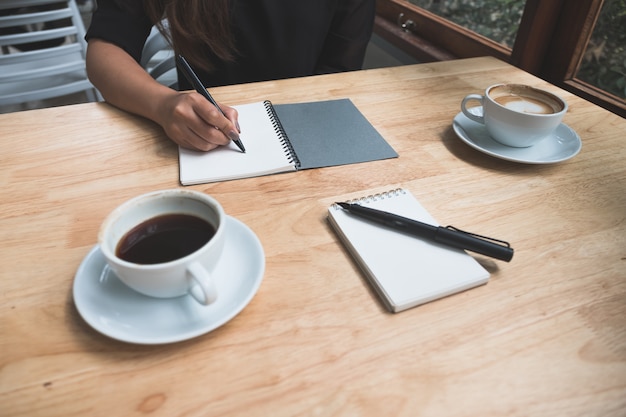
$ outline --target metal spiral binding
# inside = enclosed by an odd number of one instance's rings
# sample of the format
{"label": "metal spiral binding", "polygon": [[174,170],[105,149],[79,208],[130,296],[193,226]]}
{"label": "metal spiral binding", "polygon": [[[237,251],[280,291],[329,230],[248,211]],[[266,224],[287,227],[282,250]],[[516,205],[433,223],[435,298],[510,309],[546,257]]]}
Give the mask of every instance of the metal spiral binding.
{"label": "metal spiral binding", "polygon": [[[351,204],[357,204],[368,203],[385,199],[401,195],[406,194],[406,190],[402,188],[395,189],[358,198],[345,201]],[[332,205],[333,209],[338,209],[340,208],[337,204],[333,203]]]}
{"label": "metal spiral binding", "polygon": [[301,164],[289,139],[284,129],[272,104],[268,99],[263,103],[270,118],[271,123],[279,138],[282,147],[285,153],[287,154],[289,162],[294,163],[298,169],[301,165]]}
{"label": "metal spiral binding", "polygon": [[347,201],[349,203],[368,203],[385,199],[403,194],[407,194],[405,190],[401,188],[391,190],[387,191],[366,196],[351,200]]}

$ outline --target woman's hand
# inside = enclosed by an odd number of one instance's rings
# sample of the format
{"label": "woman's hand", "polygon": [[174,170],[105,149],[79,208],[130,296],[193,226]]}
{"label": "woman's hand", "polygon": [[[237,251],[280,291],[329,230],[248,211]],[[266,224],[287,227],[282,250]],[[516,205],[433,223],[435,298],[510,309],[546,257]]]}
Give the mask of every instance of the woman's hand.
{"label": "woman's hand", "polygon": [[236,110],[227,106],[220,106],[226,116],[225,118],[207,99],[195,92],[183,93],[175,91],[157,82],[129,55],[125,51],[113,44],[97,39],[91,39],[88,44],[87,57],[87,68],[90,79],[109,103],[127,111],[150,119],[161,125],[169,137],[176,143],[184,147],[196,150],[207,151],[226,144],[239,137],[238,116]]}
{"label": "woman's hand", "polygon": [[237,120],[238,115],[236,110],[228,106],[220,105],[221,109],[227,117],[223,116],[214,106],[201,95],[196,92],[170,94],[164,99],[159,107],[157,122],[162,126],[168,137],[181,146],[195,150],[208,151],[219,146],[227,145],[230,141],[238,139],[240,131]]}

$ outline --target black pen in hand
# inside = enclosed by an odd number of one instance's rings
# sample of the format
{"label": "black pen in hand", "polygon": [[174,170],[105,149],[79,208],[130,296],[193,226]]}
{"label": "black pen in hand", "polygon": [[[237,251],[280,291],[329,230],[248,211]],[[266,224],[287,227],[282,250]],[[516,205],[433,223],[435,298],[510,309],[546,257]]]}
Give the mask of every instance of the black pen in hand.
{"label": "black pen in hand", "polygon": [[[177,63],[184,75],[198,93],[202,95],[217,108],[220,113],[225,117],[227,117],[224,113],[220,107],[207,90],[184,57],[180,55],[177,55],[176,58]],[[229,133],[229,138],[233,141],[242,152],[246,152],[244,147],[238,135],[235,137],[230,137]]]}
{"label": "black pen in hand", "polygon": [[444,227],[431,225],[391,213],[370,208],[355,204],[341,202],[336,204],[351,213],[355,215],[412,235],[434,241],[438,243],[456,248],[467,250],[508,262],[512,259],[514,251],[507,242],[489,238],[465,232],[450,226]]}

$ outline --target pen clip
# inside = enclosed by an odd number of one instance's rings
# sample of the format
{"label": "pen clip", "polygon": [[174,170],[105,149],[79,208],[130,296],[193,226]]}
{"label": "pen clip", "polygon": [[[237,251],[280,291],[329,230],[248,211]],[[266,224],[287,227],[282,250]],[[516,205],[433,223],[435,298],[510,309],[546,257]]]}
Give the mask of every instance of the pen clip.
{"label": "pen clip", "polygon": [[449,225],[445,227],[445,228],[453,231],[463,233],[473,237],[481,239],[492,242],[493,243],[500,244],[508,248],[512,248],[509,242],[477,234],[469,232],[463,230],[450,225]]}

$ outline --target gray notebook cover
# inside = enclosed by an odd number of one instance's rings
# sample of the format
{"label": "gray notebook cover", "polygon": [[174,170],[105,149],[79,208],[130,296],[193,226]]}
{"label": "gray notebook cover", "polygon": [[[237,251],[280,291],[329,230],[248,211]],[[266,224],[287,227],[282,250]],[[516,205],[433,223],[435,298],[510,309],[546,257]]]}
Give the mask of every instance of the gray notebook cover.
{"label": "gray notebook cover", "polygon": [[291,104],[279,104],[273,105],[274,109],[299,162],[298,169],[308,169],[357,163],[397,157],[398,155],[349,99],[341,99],[327,101]]}

